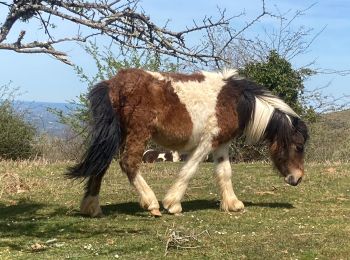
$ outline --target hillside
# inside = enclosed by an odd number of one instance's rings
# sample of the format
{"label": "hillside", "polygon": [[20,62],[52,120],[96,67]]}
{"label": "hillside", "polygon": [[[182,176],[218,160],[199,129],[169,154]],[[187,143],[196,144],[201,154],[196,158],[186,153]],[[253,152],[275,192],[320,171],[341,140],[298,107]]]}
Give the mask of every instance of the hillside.
{"label": "hillside", "polygon": [[328,160],[335,161],[349,161],[350,157],[350,110],[343,110],[345,111],[335,112],[323,115],[320,120],[316,123],[310,125],[310,139],[308,147],[308,159],[315,161],[324,161]]}
{"label": "hillside", "polygon": [[55,115],[48,111],[48,108],[58,109],[63,111],[68,112],[70,104],[66,103],[37,102],[19,101],[15,101],[15,108],[19,113],[24,115],[27,120],[35,126],[39,133],[46,133],[54,136],[61,137],[64,133],[66,126],[59,123],[57,118]]}

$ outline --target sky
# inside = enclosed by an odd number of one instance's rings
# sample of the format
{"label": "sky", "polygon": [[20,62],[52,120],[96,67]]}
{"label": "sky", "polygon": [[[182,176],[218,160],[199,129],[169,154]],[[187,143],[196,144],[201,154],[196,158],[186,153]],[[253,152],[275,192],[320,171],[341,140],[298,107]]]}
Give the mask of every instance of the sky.
{"label": "sky", "polygon": [[[283,14],[290,10],[290,14],[296,11],[305,9],[311,5],[315,4],[305,15],[299,18],[293,23],[295,27],[302,26],[313,28],[315,33],[325,28],[323,32],[319,35],[310,47],[309,52],[304,55],[298,56],[291,62],[296,69],[315,60],[314,67],[333,70],[350,70],[350,0],[319,0],[318,2],[306,0],[265,0],[268,11],[275,12],[277,7]],[[73,99],[81,93],[86,91],[87,85],[80,81],[72,67],[62,63],[47,55],[41,54],[19,54],[10,51],[0,50],[0,86],[10,82],[15,87],[19,87],[21,95],[18,99],[28,101],[57,102],[65,102]],[[169,19],[168,28],[174,31],[184,29],[187,25],[191,25],[193,20],[199,21],[206,16],[215,17],[218,13],[216,8],[226,9],[227,16],[236,15],[245,10],[246,16],[233,20],[232,25],[236,28],[241,28],[246,22],[255,17],[261,12],[261,0],[240,1],[236,0],[175,0],[171,1],[157,0],[141,0],[141,6],[154,22],[163,24]],[[350,95],[350,75],[344,76],[333,74],[322,74],[309,79],[304,83],[307,90],[323,87],[330,83],[328,87],[322,90],[325,94],[330,94],[337,96],[344,94]],[[76,44],[67,44],[60,47],[66,51],[75,64],[82,67],[89,75],[94,75],[96,69],[90,57],[86,55],[80,46]],[[275,25],[268,18],[252,26],[247,33],[251,36],[261,34],[263,28],[268,28]],[[41,36],[35,25],[28,24],[26,28],[29,39],[36,39]],[[62,33],[73,28],[67,24],[58,24]],[[0,6],[0,23],[3,19],[7,10]],[[97,44],[102,46],[107,43],[102,40],[97,40]],[[18,24],[15,28],[14,35],[22,28]],[[199,39],[191,38],[189,42],[195,42]]]}

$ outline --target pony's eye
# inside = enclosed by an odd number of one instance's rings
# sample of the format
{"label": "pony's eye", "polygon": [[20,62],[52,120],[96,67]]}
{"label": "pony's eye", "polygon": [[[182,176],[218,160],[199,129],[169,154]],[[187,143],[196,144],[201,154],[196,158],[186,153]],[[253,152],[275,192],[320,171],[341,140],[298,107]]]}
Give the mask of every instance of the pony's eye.
{"label": "pony's eye", "polygon": [[297,146],[296,147],[296,151],[300,153],[304,151],[304,146],[299,145]]}

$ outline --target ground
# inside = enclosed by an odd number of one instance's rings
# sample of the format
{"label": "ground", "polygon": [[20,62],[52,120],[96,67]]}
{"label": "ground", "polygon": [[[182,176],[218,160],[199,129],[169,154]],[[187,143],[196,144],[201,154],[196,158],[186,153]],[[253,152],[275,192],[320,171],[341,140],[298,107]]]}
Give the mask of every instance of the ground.
{"label": "ground", "polygon": [[[213,169],[210,163],[203,164],[191,183],[183,203],[184,213],[178,217],[164,213],[160,219],[152,217],[138,206],[138,196],[114,162],[103,183],[101,198],[101,205],[106,217],[94,219],[81,216],[78,211],[82,193],[82,183],[66,180],[62,175],[69,163],[50,164],[43,162],[14,162],[2,161],[0,167],[0,259],[39,259],[88,258],[109,259],[117,258],[126,259],[149,259],[166,258],[196,259],[348,259],[350,252],[350,164],[306,164],[306,177],[299,187],[287,186],[268,163],[246,164],[235,164],[233,180],[236,193],[246,206],[245,212],[227,214],[219,210],[218,190],[212,175]],[[160,163],[142,166],[142,170],[146,179],[161,200],[174,179],[182,163]]]}

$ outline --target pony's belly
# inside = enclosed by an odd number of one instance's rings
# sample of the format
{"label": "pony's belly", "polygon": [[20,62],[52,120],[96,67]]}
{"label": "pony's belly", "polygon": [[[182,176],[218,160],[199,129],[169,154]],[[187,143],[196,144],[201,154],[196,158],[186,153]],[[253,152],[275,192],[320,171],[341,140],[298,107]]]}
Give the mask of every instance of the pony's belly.
{"label": "pony's belly", "polygon": [[188,151],[187,146],[190,136],[184,132],[180,130],[180,129],[175,132],[173,131],[170,132],[165,129],[158,129],[158,130],[152,137],[153,140],[158,144],[164,147],[165,148],[172,150],[181,151]]}

